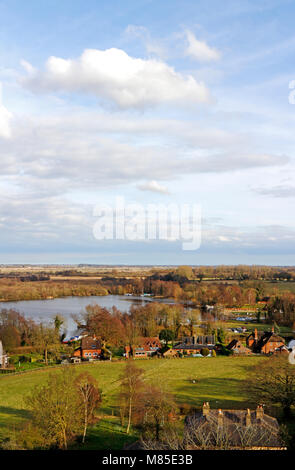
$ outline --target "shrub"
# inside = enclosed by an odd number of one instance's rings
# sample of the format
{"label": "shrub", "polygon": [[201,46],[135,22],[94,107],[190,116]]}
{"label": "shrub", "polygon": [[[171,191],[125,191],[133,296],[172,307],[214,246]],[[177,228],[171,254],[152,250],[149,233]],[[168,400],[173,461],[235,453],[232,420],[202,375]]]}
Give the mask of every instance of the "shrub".
{"label": "shrub", "polygon": [[159,351],[162,355],[163,354],[170,349],[172,348],[167,345],[163,346]]}
{"label": "shrub", "polygon": [[202,356],[206,357],[207,356],[211,353],[210,352],[208,348],[202,348],[200,352]]}
{"label": "shrub", "polygon": [[222,355],[227,356],[233,355],[233,351],[227,349],[224,345],[220,344],[218,344],[218,354]]}

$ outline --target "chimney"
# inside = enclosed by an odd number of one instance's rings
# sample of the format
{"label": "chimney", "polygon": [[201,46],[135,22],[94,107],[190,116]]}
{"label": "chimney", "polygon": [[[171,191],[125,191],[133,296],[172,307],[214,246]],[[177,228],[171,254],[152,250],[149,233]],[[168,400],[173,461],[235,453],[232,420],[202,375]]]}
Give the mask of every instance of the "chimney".
{"label": "chimney", "polygon": [[246,427],[252,426],[251,425],[251,413],[249,408],[247,409],[246,418]]}
{"label": "chimney", "polygon": [[224,426],[223,425],[223,414],[221,409],[219,409],[218,412],[218,427]]}
{"label": "chimney", "polygon": [[256,342],[258,339],[257,327],[256,329],[255,327],[254,334],[254,338]]}
{"label": "chimney", "polygon": [[204,401],[203,406],[203,416],[205,416],[209,415],[210,410],[210,406],[208,402],[205,403]]}
{"label": "chimney", "polygon": [[264,414],[263,406],[261,404],[257,406],[256,411],[256,419],[262,419]]}

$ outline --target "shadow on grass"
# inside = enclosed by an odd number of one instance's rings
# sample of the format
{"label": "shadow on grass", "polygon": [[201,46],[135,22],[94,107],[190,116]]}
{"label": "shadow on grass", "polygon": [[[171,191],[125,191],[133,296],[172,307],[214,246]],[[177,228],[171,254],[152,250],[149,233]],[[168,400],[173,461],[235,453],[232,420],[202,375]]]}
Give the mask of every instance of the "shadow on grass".
{"label": "shadow on grass", "polygon": [[118,419],[114,417],[113,423],[111,419],[101,419],[97,425],[91,429],[89,431],[84,445],[80,444],[75,444],[72,448],[76,450],[121,450],[126,445],[136,441],[139,437],[131,433],[130,435],[126,434],[126,429],[121,426]]}
{"label": "shadow on grass", "polygon": [[208,401],[213,408],[228,408],[229,406],[239,408],[244,408],[249,401],[244,391],[243,393],[243,381],[235,378],[220,378],[212,377],[210,378],[203,378],[198,380],[195,384],[185,381],[182,386],[175,389],[175,395],[177,402],[186,404],[192,406],[200,407],[204,401]]}
{"label": "shadow on grass", "polygon": [[[9,415],[9,417],[7,417],[7,420],[13,418],[13,417],[18,418],[28,419],[30,417],[30,413],[28,410],[22,409],[11,408],[11,407],[0,406],[0,416],[3,415]],[[2,420],[0,417],[0,426],[1,424],[3,425],[6,419],[5,416]],[[2,422],[3,420],[3,424]]]}

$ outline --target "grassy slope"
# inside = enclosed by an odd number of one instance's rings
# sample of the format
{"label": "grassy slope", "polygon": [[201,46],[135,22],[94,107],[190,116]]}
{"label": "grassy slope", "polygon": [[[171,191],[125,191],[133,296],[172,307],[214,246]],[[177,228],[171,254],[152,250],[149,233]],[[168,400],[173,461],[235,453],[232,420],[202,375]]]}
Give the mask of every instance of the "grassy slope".
{"label": "grassy slope", "polygon": [[[247,404],[247,397],[242,389],[242,381],[247,377],[247,369],[251,366],[266,359],[262,357],[218,357],[216,358],[194,358],[161,360],[157,359],[137,361],[138,366],[144,369],[146,380],[152,380],[159,384],[164,384],[169,391],[174,394],[178,403],[184,403],[194,406],[200,406],[203,401],[210,401],[211,407],[238,408],[245,408]],[[95,364],[73,366],[78,371],[87,370],[92,373],[98,381],[104,395],[103,405],[100,411],[102,418],[99,425],[90,432],[88,441],[87,448],[121,448],[125,441],[134,440],[134,436],[127,437],[120,426],[117,417],[112,415],[112,410],[116,415],[117,397],[119,386],[119,375],[123,372],[124,362],[110,363],[102,362]],[[0,376],[0,440],[14,432],[14,428],[19,426],[30,416],[23,403],[23,397],[29,393],[35,385],[45,382],[50,371],[44,369],[40,371],[34,371],[18,376]],[[193,377],[198,379],[195,385],[189,379]]]}

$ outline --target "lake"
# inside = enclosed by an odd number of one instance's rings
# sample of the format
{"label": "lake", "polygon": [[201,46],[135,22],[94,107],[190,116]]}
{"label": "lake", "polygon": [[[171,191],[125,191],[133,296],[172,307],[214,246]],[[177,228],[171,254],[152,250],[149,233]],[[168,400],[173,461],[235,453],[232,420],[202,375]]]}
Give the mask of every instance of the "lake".
{"label": "lake", "polygon": [[144,297],[117,295],[108,295],[106,296],[69,297],[41,300],[29,300],[9,302],[0,302],[0,309],[14,309],[28,317],[40,322],[47,322],[53,319],[56,314],[60,314],[65,320],[65,328],[68,332],[68,335],[72,335],[76,332],[75,323],[71,317],[72,314],[78,314],[82,313],[87,305],[92,305],[97,304],[102,307],[111,308],[113,305],[123,312],[128,312],[132,305],[144,305],[149,302],[155,301],[173,304],[175,302],[171,299],[156,299],[149,297]]}

